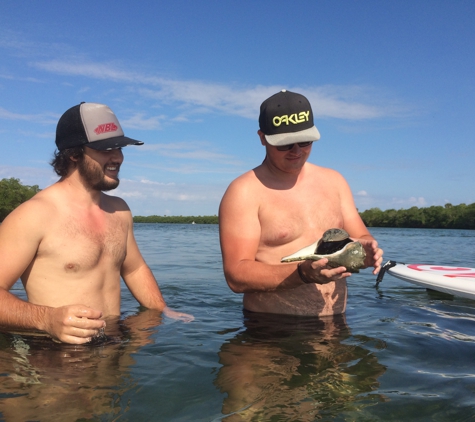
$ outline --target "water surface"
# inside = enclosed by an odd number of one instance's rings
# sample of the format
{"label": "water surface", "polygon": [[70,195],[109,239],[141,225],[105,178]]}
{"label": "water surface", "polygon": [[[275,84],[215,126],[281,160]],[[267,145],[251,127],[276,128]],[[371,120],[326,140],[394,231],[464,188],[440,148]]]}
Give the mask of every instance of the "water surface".
{"label": "water surface", "polygon": [[[229,290],[223,278],[217,225],[136,224],[137,241],[170,307],[195,315],[195,321],[186,324],[140,308],[123,286],[123,316],[115,324],[117,333],[107,343],[89,346],[54,345],[50,340],[0,334],[0,416],[7,420],[179,421],[298,421],[335,420],[339,421],[470,420],[475,412],[475,301],[431,292],[387,275],[376,290],[374,277],[368,269],[350,277],[347,313],[343,316],[320,319],[243,313],[241,297]],[[475,266],[475,231],[373,228],[372,232],[385,251],[385,257],[399,262]],[[15,293],[24,298],[21,285],[16,284]]]}

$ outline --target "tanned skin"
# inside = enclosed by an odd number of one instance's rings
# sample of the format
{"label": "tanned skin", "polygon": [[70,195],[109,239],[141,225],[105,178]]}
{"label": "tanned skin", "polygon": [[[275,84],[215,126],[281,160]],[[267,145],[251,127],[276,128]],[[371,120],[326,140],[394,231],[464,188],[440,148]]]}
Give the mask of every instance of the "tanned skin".
{"label": "tanned skin", "polygon": [[314,282],[306,285],[297,272],[297,263],[281,264],[281,258],[315,242],[328,228],[341,228],[347,231],[353,239],[361,242],[366,252],[365,266],[374,268],[373,273],[378,274],[381,265],[383,252],[365,226],[356,209],[351,191],[345,179],[336,171],[306,162],[313,146],[300,147],[297,143],[289,151],[281,151],[267,143],[264,133],[258,131],[261,142],[266,149],[266,158],[261,165],[237,178],[231,183],[222,199],[219,212],[220,238],[225,278],[230,288],[237,293],[244,293],[243,303],[245,308],[251,311],[284,314],[324,316],[343,313],[346,308],[347,289],[345,280],[351,275],[344,267],[332,268],[327,266],[327,258],[316,261],[305,261],[300,264],[305,279]]}
{"label": "tanned skin", "polygon": [[[43,190],[13,211],[0,226],[0,326],[9,331],[36,331],[44,333],[58,341],[75,344],[87,343],[105,327],[107,318],[120,315],[120,282],[121,276],[137,301],[145,307],[162,311],[169,316],[189,321],[192,316],[170,310],[166,305],[154,276],[142,257],[134,237],[132,215],[126,203],[120,198],[107,195],[102,191],[115,188],[119,183],[118,174],[124,157],[121,149],[98,151],[84,146],[84,157],[80,160],[70,157],[72,161],[67,175],[51,186]],[[28,297],[27,302],[10,293],[10,289],[20,277]]]}

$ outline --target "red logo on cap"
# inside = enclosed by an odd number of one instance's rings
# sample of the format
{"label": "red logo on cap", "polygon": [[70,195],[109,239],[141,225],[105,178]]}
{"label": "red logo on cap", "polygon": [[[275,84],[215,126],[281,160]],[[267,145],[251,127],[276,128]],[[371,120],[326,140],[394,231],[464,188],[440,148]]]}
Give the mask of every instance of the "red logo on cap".
{"label": "red logo on cap", "polygon": [[116,124],[112,122],[110,123],[103,124],[99,125],[95,130],[94,128],[94,132],[98,135],[109,132],[115,132],[118,128]]}

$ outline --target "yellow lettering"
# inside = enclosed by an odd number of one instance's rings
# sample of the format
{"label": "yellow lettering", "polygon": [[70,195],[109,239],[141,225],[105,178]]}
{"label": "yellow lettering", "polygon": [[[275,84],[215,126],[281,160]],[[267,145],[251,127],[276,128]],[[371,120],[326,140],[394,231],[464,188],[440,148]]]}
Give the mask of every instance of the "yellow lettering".
{"label": "yellow lettering", "polygon": [[287,126],[290,123],[294,124],[298,124],[309,120],[309,111],[303,111],[298,114],[298,115],[295,113],[291,115],[274,116],[273,121],[274,126],[278,127],[279,126],[284,122]]}

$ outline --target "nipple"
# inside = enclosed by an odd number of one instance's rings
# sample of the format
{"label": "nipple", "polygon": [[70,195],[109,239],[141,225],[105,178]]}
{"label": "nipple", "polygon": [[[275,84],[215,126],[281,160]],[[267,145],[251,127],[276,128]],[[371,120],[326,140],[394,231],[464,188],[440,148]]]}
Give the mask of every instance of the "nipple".
{"label": "nipple", "polygon": [[78,272],[80,268],[80,266],[79,264],[71,263],[66,263],[64,267],[65,271],[68,272]]}

